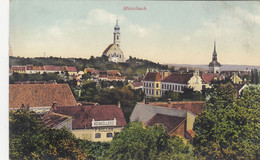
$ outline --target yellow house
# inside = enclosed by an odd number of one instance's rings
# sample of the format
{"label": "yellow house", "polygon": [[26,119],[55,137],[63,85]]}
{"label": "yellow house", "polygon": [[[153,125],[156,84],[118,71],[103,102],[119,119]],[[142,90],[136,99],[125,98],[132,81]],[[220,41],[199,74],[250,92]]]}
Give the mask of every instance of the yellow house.
{"label": "yellow house", "polygon": [[59,106],[55,107],[54,111],[60,114],[64,114],[72,117],[72,133],[78,138],[93,141],[102,141],[104,142],[111,141],[116,134],[120,132],[122,128],[126,125],[126,122],[122,111],[119,104],[118,106],[115,105],[84,105],[82,106],[75,106],[65,107]]}
{"label": "yellow house", "polygon": [[233,83],[236,84],[242,84],[242,81],[238,75],[237,76],[235,72],[231,78],[230,78]]}
{"label": "yellow house", "polygon": [[14,72],[12,73],[25,73],[26,71],[26,66],[12,66],[12,69],[10,69]]}
{"label": "yellow house", "polygon": [[160,97],[161,95],[161,76],[159,72],[147,72],[145,76],[143,80],[142,79],[143,89],[146,96],[156,97]]}

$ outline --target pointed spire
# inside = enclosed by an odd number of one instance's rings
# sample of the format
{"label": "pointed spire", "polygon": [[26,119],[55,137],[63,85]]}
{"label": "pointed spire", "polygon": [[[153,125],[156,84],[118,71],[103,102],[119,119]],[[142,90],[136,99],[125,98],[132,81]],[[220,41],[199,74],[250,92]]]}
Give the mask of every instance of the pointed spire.
{"label": "pointed spire", "polygon": [[216,41],[214,41],[214,52],[216,52]]}

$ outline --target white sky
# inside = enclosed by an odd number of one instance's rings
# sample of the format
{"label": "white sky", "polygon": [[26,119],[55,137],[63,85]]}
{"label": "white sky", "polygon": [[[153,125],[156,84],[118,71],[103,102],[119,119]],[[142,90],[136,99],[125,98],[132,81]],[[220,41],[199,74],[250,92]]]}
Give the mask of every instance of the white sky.
{"label": "white sky", "polygon": [[[121,28],[121,48],[127,58],[131,56],[150,60],[161,63],[194,64],[208,64],[211,60],[214,40],[216,40],[217,47],[218,59],[221,64],[237,64],[260,65],[260,2],[219,2],[199,1],[201,2],[145,1],[123,1],[96,1],[62,0],[47,1],[27,0],[12,0],[10,7],[10,42],[13,50],[14,56],[35,57],[43,56],[44,51],[47,56],[68,57],[76,57],[89,58],[91,55],[96,56],[100,56],[104,50],[113,40],[113,29],[117,15],[119,18],[119,25]],[[126,11],[122,9],[126,6],[133,7],[146,7],[147,11]]]}

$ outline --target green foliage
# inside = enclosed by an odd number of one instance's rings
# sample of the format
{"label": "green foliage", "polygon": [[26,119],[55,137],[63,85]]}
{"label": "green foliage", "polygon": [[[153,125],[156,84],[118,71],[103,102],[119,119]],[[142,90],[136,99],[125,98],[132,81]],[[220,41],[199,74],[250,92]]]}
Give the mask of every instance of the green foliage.
{"label": "green foliage", "polygon": [[70,132],[67,129],[63,128],[59,130],[44,128],[40,118],[35,112],[24,110],[20,110],[16,111],[9,111],[9,121],[10,127],[9,125],[10,135],[10,159],[61,159],[59,158],[66,159],[86,159],[86,155],[82,151],[77,143],[75,136]]}
{"label": "green foliage", "polygon": [[[109,149],[104,159],[112,159],[125,160],[132,159],[136,160],[157,159],[172,159],[175,157],[183,157],[181,159],[185,159],[184,156],[180,156],[180,154],[190,154],[191,152],[188,145],[184,144],[182,140],[177,137],[171,139],[165,129],[162,125],[146,126],[139,122],[132,122],[126,127],[117,135],[116,135],[112,141]],[[191,156],[188,158],[190,159],[193,157]]]}
{"label": "green foliage", "polygon": [[242,98],[236,99],[235,89],[230,83],[225,85],[217,85],[212,88],[209,95],[209,99],[207,100],[205,109],[196,119],[194,125],[195,136],[193,140],[194,147],[197,154],[207,159],[259,159],[259,145],[260,121],[259,117],[260,113],[259,109],[260,105],[259,101],[260,99],[260,90],[259,86],[251,86],[243,91]]}

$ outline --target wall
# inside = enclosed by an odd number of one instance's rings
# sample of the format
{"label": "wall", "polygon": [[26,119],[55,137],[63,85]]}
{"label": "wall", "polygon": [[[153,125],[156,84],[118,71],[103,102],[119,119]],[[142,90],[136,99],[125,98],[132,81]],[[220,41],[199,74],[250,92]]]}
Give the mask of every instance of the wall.
{"label": "wall", "polygon": [[[120,132],[123,127],[99,127],[101,128],[84,129],[82,129],[72,130],[72,133],[78,138],[93,141],[97,141],[106,142],[111,141],[115,134]],[[101,136],[100,138],[95,138],[95,134],[100,132]],[[107,133],[112,133],[112,137],[107,137]]]}

